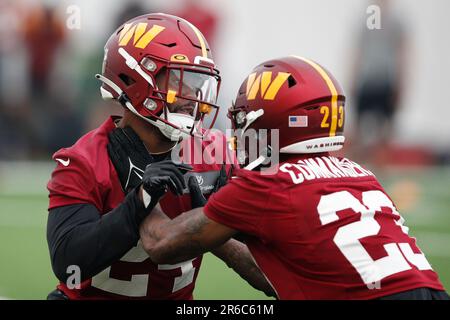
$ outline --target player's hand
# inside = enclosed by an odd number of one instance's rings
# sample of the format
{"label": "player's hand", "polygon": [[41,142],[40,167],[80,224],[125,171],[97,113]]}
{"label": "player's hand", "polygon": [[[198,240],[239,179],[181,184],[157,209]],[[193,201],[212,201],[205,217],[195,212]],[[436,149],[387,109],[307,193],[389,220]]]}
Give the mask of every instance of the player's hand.
{"label": "player's hand", "polygon": [[154,162],[153,158],[145,147],[142,141],[130,126],[123,128],[117,128],[109,133],[109,142],[107,146],[109,156],[116,170],[123,190],[127,193],[132,190],[140,184],[146,167],[150,163]]}
{"label": "player's hand", "polygon": [[[201,191],[200,187],[197,180],[195,176],[191,176],[188,181],[188,187],[190,192],[191,198],[191,203],[192,209],[205,206],[207,202],[207,200]],[[227,175],[226,165],[222,165],[219,175],[217,179],[212,193],[216,192],[227,183],[232,174],[233,167],[232,165]]]}
{"label": "player's hand", "polygon": [[186,187],[183,175],[193,168],[184,164],[176,164],[170,160],[165,160],[163,161],[149,164],[146,168],[142,180],[142,188],[149,194],[152,199],[159,198],[169,189],[176,195],[181,196]]}

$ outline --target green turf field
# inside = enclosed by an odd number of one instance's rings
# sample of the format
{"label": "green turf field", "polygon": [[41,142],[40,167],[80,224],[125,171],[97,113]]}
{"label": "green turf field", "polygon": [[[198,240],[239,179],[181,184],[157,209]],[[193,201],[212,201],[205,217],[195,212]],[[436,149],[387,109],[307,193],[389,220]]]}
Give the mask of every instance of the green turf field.
{"label": "green turf field", "polygon": [[[53,165],[45,164],[25,164],[0,164],[0,297],[15,299],[43,299],[49,291],[57,284],[50,267],[45,235],[47,198],[45,184]],[[384,172],[382,181],[392,196],[410,229],[410,233],[417,238],[419,244],[434,268],[439,274],[446,288],[450,288],[450,169],[429,169],[420,171],[398,171]],[[196,299],[264,299],[265,295],[253,289],[236,275],[222,262],[209,254],[207,254],[201,269],[195,292]]]}

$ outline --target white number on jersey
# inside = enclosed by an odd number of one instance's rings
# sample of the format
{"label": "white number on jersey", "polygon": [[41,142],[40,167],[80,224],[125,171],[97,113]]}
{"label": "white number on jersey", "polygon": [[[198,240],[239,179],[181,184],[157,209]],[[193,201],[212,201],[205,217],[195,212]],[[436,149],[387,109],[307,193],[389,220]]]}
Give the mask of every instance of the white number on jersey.
{"label": "white number on jersey", "polygon": [[394,214],[400,217],[395,223],[399,226],[403,233],[408,234],[408,228],[403,225],[404,220],[397,211],[391,201],[383,192],[376,190],[362,193],[363,204],[347,191],[336,192],[331,194],[322,196],[317,208],[321,223],[324,225],[331,223],[339,219],[337,212],[342,210],[349,209],[361,214],[361,221],[354,222],[339,228],[333,240],[342,253],[357,271],[366,285],[370,288],[376,283],[390,275],[411,269],[409,262],[420,270],[431,270],[431,267],[423,253],[414,253],[409,243],[388,243],[383,246],[388,256],[375,260],[372,259],[359,240],[365,237],[378,235],[381,227],[374,217],[376,213],[381,211],[381,207],[387,207],[391,209]]}
{"label": "white number on jersey", "polygon": [[[91,285],[101,290],[120,295],[131,297],[143,297],[147,296],[147,291],[149,278],[148,274],[136,274],[131,276],[131,281],[121,280],[110,277],[111,267],[109,267],[104,270],[92,278]],[[172,292],[175,292],[191,284],[194,280],[195,268],[192,262],[195,259],[173,265],[166,264],[157,266],[159,270],[168,270],[181,269],[182,274],[178,277],[175,277]],[[136,247],[134,247],[123,256],[119,261],[139,263],[144,261],[149,258],[147,253],[144,250],[140,241],[139,241]]]}

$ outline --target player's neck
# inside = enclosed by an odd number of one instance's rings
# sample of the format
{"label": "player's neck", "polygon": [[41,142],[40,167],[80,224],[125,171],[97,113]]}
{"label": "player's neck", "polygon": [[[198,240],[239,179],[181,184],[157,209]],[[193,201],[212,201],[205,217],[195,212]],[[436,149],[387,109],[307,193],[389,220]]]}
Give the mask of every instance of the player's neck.
{"label": "player's neck", "polygon": [[151,154],[160,154],[171,151],[176,143],[168,139],[161,133],[159,129],[155,127],[141,119],[128,112],[125,112],[123,117],[120,121],[118,125],[121,127],[130,126],[136,133],[140,137],[147,149]]}

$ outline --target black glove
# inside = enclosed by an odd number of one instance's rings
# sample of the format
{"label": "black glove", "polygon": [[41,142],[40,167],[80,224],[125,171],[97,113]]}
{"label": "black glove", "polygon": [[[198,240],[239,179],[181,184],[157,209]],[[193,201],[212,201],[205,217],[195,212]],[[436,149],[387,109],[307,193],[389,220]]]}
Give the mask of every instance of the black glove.
{"label": "black glove", "polygon": [[170,160],[164,160],[164,161],[152,163],[146,167],[142,180],[143,189],[149,194],[152,199],[158,199],[165,193],[168,187],[175,195],[181,196],[186,187],[183,175],[188,171],[192,170],[192,167],[184,164],[176,164]]}
{"label": "black glove", "polygon": [[141,140],[131,127],[126,127],[124,128],[117,128],[109,133],[109,142],[107,146],[108,153],[118,175],[123,191],[127,193],[139,185],[141,182],[146,166],[154,161],[153,157],[151,156]]}
{"label": "black glove", "polygon": [[[192,209],[206,206],[207,200],[202,193],[196,177],[195,176],[191,176],[188,181],[188,186],[191,197],[191,203]],[[211,194],[216,192],[222,187],[226,185],[228,181],[232,174],[233,167],[232,165],[227,175],[226,166],[223,164],[216,182]]]}

